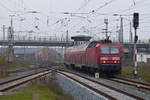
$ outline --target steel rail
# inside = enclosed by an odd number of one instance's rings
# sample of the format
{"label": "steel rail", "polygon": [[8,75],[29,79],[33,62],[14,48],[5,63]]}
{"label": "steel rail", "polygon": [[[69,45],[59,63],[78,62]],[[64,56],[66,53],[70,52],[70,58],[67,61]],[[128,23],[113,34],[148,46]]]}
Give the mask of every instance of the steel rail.
{"label": "steel rail", "polygon": [[129,79],[125,78],[115,77],[115,78],[128,81],[140,84],[150,86],[150,84],[148,83],[140,82]]}
{"label": "steel rail", "polygon": [[109,80],[120,83],[127,85],[128,85],[139,88],[144,89],[150,91],[150,84],[136,81],[128,79],[121,78],[117,78],[115,79],[109,79]]}

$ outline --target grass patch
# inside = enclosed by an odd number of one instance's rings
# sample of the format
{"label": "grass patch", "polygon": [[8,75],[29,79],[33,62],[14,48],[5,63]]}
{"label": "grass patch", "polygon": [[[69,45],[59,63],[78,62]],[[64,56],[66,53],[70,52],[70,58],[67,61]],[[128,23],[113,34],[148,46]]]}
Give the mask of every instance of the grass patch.
{"label": "grass patch", "polygon": [[143,77],[144,81],[149,82],[150,84],[150,70],[148,71],[144,71],[143,73]]}
{"label": "grass patch", "polygon": [[43,88],[45,86],[38,84],[40,85],[34,85],[33,87],[33,85],[25,89],[23,92],[13,95],[1,98],[0,100],[33,100],[33,98],[34,94],[38,94],[39,96],[39,100],[56,100],[57,95],[51,91],[47,90],[49,89]]}
{"label": "grass patch", "polygon": [[[150,84],[150,69],[149,64],[138,64],[137,70],[138,72],[137,76],[138,78],[142,77],[143,81],[149,82]],[[133,74],[134,67],[132,66],[123,66],[122,68],[122,72],[121,76],[128,78],[133,78],[134,77]]]}
{"label": "grass patch", "polygon": [[123,67],[122,70],[121,76],[129,78],[133,78],[133,68],[127,67]]}
{"label": "grass patch", "polygon": [[26,71],[30,69],[31,67],[28,65],[23,65],[17,64],[11,63],[13,64],[4,64],[0,66],[0,78],[4,78],[9,77],[9,72],[23,71]]}
{"label": "grass patch", "polygon": [[5,78],[9,76],[7,72],[7,68],[5,66],[1,66],[0,69],[0,78]]}
{"label": "grass patch", "polygon": [[12,64],[7,66],[7,70],[10,71],[23,70],[24,71],[30,69],[30,66],[28,65],[15,64]]}
{"label": "grass patch", "polygon": [[70,96],[64,93],[63,92],[61,88],[59,86],[55,81],[49,81],[48,83],[42,82],[39,83],[39,82],[26,88],[21,92],[16,94],[5,97],[0,98],[0,100],[35,100],[33,99],[36,93],[37,96],[38,94],[38,99],[36,100],[72,100],[74,99]]}

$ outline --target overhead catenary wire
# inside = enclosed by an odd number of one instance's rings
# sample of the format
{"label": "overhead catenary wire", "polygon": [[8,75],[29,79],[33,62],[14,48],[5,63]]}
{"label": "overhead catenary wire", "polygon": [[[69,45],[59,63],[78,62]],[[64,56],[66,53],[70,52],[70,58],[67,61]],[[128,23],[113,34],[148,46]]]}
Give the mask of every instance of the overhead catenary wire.
{"label": "overhead catenary wire", "polygon": [[[21,14],[17,14],[18,12],[15,12],[15,16],[16,15],[20,18],[22,19],[21,15],[25,15],[24,14],[23,12],[25,11],[22,12],[21,10],[19,13]],[[33,25],[28,21],[26,20],[27,23],[31,26],[35,28],[34,25]],[[26,9],[24,6],[19,5],[21,8]],[[23,3],[25,2],[22,0],[22,4]],[[26,25],[24,26],[27,28],[28,28]],[[35,15],[34,17],[36,18]],[[25,4],[24,3],[24,5],[25,5]],[[16,7],[16,9],[17,9],[17,8]],[[19,10],[19,9],[18,8],[18,10]]]}
{"label": "overhead catenary wire", "polygon": [[[117,0],[110,0],[110,1],[105,3],[104,5],[102,5],[100,7],[94,10],[92,10],[92,12],[88,14],[87,19],[91,14],[95,14],[98,11],[103,8],[110,4],[113,2]],[[74,25],[73,27],[71,27],[71,30],[72,28],[79,24]],[[101,14],[101,15],[105,15],[105,14]],[[99,14],[100,15],[100,14]]]}
{"label": "overhead catenary wire", "polygon": [[[132,14],[128,15],[131,16],[131,15]],[[103,7],[102,5],[101,7]],[[111,2],[110,1],[110,3],[111,3]],[[107,3],[106,2],[106,4],[107,4]],[[108,15],[108,14],[107,13],[107,15]],[[77,23],[77,25],[78,25],[78,24]],[[74,27],[74,26],[73,25],[73,27]]]}
{"label": "overhead catenary wire", "polygon": [[[87,14],[86,18],[91,17],[89,16],[97,13],[91,13],[87,12],[89,13],[73,13],[74,14],[79,14],[83,15],[84,14],[86,15]],[[102,5],[101,8],[105,7],[106,6],[116,0],[111,0],[110,2],[106,2],[105,5]],[[74,25],[70,28],[68,29],[71,30],[71,29],[76,27],[76,25],[80,25],[78,24],[83,22],[80,22],[86,20],[84,19],[82,20],[78,23]],[[107,15],[105,14],[101,14],[102,15]],[[63,14],[65,13],[61,13],[59,14]],[[87,3],[89,3],[88,1]],[[102,6],[103,6],[104,7],[102,7]],[[99,8],[99,10],[100,10],[100,9]],[[100,15],[100,14],[99,14],[99,15]]]}
{"label": "overhead catenary wire", "polygon": [[12,12],[13,12],[13,11],[2,3],[0,1],[0,6],[7,10],[7,11]]}
{"label": "overhead catenary wire", "polygon": [[[110,4],[112,4],[115,0],[114,1],[112,0],[109,1],[107,0],[108,2],[105,3],[100,5],[98,8],[96,8],[94,13],[93,13],[90,11],[86,13],[82,12],[80,14],[80,10],[77,12],[72,13],[78,16],[80,16],[87,17],[84,19],[80,19],[70,16],[72,17],[68,16],[70,17],[66,17],[72,21],[68,22],[69,24],[68,29],[71,29],[69,30],[74,29],[74,31],[77,25],[78,27],[76,28],[80,27],[79,28],[82,26],[86,26],[87,25],[83,23],[86,23],[86,19],[85,21],[86,18],[88,19],[92,19],[92,20],[94,23],[94,25],[92,22],[91,24],[87,22],[87,23],[90,27],[95,26],[95,24],[95,22],[97,24],[98,23],[99,24],[97,28],[96,26],[96,29],[102,27],[100,26],[99,25],[100,25],[102,24],[98,22],[97,23],[96,22],[96,21],[100,15],[101,18],[101,14],[102,15],[110,17],[113,15],[110,13],[105,13],[105,14],[97,12],[99,11],[103,8],[106,7],[110,7],[109,3]],[[54,22],[53,24],[53,21],[55,21],[55,18],[52,22],[52,24],[49,24],[51,25],[47,27],[52,27],[54,28],[58,26],[59,25],[63,28],[60,28],[61,31],[64,27],[63,26],[63,25]],[[81,9],[82,7],[84,8],[88,7],[88,4],[92,1],[94,0],[87,0],[87,2],[82,5],[81,4]],[[49,16],[47,14],[41,13],[39,13],[45,16]],[[29,6],[28,8],[24,6],[25,9],[29,9],[27,8],[31,9],[30,8]],[[140,0],[139,1],[135,1],[138,2],[142,0]],[[41,22],[43,21],[42,19]],[[10,0],[12,1],[14,0]],[[86,7],[85,5],[86,3]],[[57,29],[59,30],[59,28]],[[137,4],[138,6],[138,3]],[[33,24],[32,25],[33,27]]]}
{"label": "overhead catenary wire", "polygon": [[[101,14],[101,15],[105,15],[104,14]],[[131,15],[132,14],[128,15],[131,16]],[[107,15],[109,14],[105,14],[106,15]],[[107,2],[106,4],[108,4]],[[103,7],[102,5],[101,7]],[[110,3],[111,3],[111,2],[110,1]],[[100,14],[99,14],[99,15],[100,15]]]}
{"label": "overhead catenary wire", "polygon": [[[146,0],[145,1],[141,0],[137,2],[133,2],[135,3],[133,4],[127,9],[120,11],[123,12],[124,12],[134,9],[134,7],[137,7],[135,6],[137,5],[145,2]],[[136,5],[135,5],[135,4],[136,4]]]}
{"label": "overhead catenary wire", "polygon": [[[22,0],[25,6],[28,6],[28,9],[30,9],[30,10],[34,8],[31,8],[32,7],[26,4],[26,2],[24,0]],[[45,14],[45,13],[40,11],[39,14],[43,16],[43,15],[45,16],[48,17],[49,15]],[[44,22],[44,21],[40,20],[40,22],[42,22],[44,25],[46,21]],[[55,25],[55,23],[50,25],[49,27],[53,25]],[[33,15],[36,18],[36,16],[35,15]],[[26,7],[23,8],[27,9]],[[60,19],[62,19],[61,17]],[[57,23],[56,24],[57,24]]]}
{"label": "overhead catenary wire", "polygon": [[[117,0],[112,0],[108,2],[107,2],[103,5],[96,9],[96,11],[99,10],[104,7]],[[71,29],[77,25],[79,24],[77,22],[77,24],[72,26],[70,29]],[[88,14],[87,19],[89,16],[90,15],[94,13],[92,13],[86,13]],[[89,3],[89,2],[88,1],[88,3]]]}
{"label": "overhead catenary wire", "polygon": [[[3,0],[3,2],[6,2],[10,4],[12,6],[13,3],[14,7],[13,5],[14,9],[18,9],[19,10],[14,12],[20,12],[20,9],[16,8],[21,5],[17,5],[17,2],[14,0],[8,0],[10,1],[6,0]],[[5,4],[6,4],[7,3],[5,3]],[[11,9],[12,9],[12,8],[11,7]]]}
{"label": "overhead catenary wire", "polygon": [[84,2],[75,12],[77,12],[86,7],[92,0],[88,0]]}
{"label": "overhead catenary wire", "polygon": [[[142,1],[144,0],[140,0],[136,2],[135,3],[135,4],[133,4],[126,9],[120,11],[110,12],[113,13],[117,12],[121,13],[124,12],[122,13],[132,10],[139,5],[147,1],[148,0]],[[136,6],[134,5],[136,4]]]}
{"label": "overhead catenary wire", "polygon": [[[15,15],[22,19],[21,14],[17,14],[17,12],[15,11],[13,11],[10,9],[6,6],[0,2],[0,5],[2,5],[2,7],[6,9],[8,11],[12,13],[13,12],[14,14]],[[29,25],[33,27],[35,25],[33,25],[29,22],[26,20],[26,21]],[[28,29],[30,27],[25,25],[23,25]],[[22,7],[22,6],[21,5],[21,7]],[[16,7],[16,9],[17,9],[17,8]]]}
{"label": "overhead catenary wire", "polygon": [[109,1],[104,4],[100,6],[94,10],[92,11],[96,12],[110,4],[116,1],[117,0],[111,0]]}

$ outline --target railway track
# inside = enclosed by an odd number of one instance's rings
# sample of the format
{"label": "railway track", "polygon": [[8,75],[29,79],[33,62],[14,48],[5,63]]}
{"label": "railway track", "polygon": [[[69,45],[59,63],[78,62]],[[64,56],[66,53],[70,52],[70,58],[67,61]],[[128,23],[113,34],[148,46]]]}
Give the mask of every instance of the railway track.
{"label": "railway track", "polygon": [[108,80],[119,83],[130,86],[136,87],[138,89],[146,90],[150,92],[150,84],[136,81],[124,78],[116,77],[117,78],[110,79]]}
{"label": "railway track", "polygon": [[[114,78],[104,78],[104,80],[107,80],[113,82],[119,83],[127,86],[128,88],[128,86],[133,87],[137,90],[140,91],[148,93],[150,93],[150,84],[148,83],[141,82],[130,79],[120,77],[116,77]],[[85,74],[87,75],[88,74],[84,73]],[[88,76],[89,76],[90,75],[88,75]]]}
{"label": "railway track", "polygon": [[50,73],[52,71],[48,69],[43,71],[42,71],[28,75],[22,77],[7,81],[0,83],[0,91],[1,93],[6,91],[9,90],[10,90],[23,84],[25,84],[25,83],[30,81],[41,77]]}
{"label": "railway track", "polygon": [[58,70],[57,72],[75,81],[88,88],[103,96],[108,99],[113,100],[145,100],[145,99],[136,95],[131,94],[127,92],[121,90],[113,87],[111,86],[109,86],[100,82],[96,81],[81,75],[73,72],[62,70]]}

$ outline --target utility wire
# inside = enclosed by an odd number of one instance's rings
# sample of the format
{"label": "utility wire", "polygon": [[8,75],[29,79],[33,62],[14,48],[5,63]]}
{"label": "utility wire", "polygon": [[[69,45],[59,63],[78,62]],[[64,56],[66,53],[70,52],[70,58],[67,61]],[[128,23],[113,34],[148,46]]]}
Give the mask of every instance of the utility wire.
{"label": "utility wire", "polygon": [[[9,0],[9,1],[8,0],[4,0],[5,2],[7,2],[12,5],[13,2],[15,9],[17,9],[17,7],[18,5],[16,1],[13,0]],[[17,11],[20,12],[20,11]],[[20,9],[19,10],[20,10]]]}
{"label": "utility wire", "polygon": [[[78,8],[74,13],[71,14],[77,14],[77,12],[84,8],[93,0],[89,0]],[[77,25],[77,24],[71,27],[70,29],[71,29]],[[90,13],[86,13],[86,14],[90,14]],[[70,20],[74,20],[71,18]],[[83,14],[83,13],[80,13],[80,14]],[[64,14],[64,13],[61,13]],[[79,14],[79,13],[78,14]],[[85,13],[84,13],[85,14]]]}
{"label": "utility wire", "polygon": [[[105,3],[106,3],[95,10],[95,11],[97,11],[104,7],[117,0],[111,0],[111,1]],[[91,2],[92,0],[89,0],[87,3],[80,7],[78,10],[80,10],[82,8],[86,7],[88,3]],[[83,20],[85,20],[84,18],[82,21],[79,22],[80,22],[72,26],[71,28],[68,29],[71,29],[76,27],[76,25],[79,25],[80,23],[82,23]],[[86,18],[89,18],[91,14],[93,15],[93,13],[86,13],[87,14],[89,15]],[[83,14],[83,13],[80,13],[80,14]],[[74,12],[73,14],[75,14]],[[102,15],[104,15],[103,13]],[[76,13],[77,14],[77,13]],[[84,13],[85,14],[85,13]],[[99,14],[100,15],[100,14]]]}
{"label": "utility wire", "polygon": [[[117,0],[109,0],[111,1],[107,2],[103,5],[102,5],[96,9],[94,10],[91,11],[94,12],[94,13],[98,11],[103,8],[115,1]],[[69,29],[71,29],[75,27],[75,26],[80,24],[82,22],[78,23]],[[93,14],[93,13],[89,14],[87,17],[88,19],[90,15]],[[102,13],[102,15],[103,15],[103,14]]]}
{"label": "utility wire", "polygon": [[82,4],[75,12],[77,12],[86,7],[92,0],[88,0],[87,2]]}
{"label": "utility wire", "polygon": [[115,1],[117,0],[109,0],[111,1],[107,2],[96,9],[92,11],[95,11],[96,12],[110,4]]}
{"label": "utility wire", "polygon": [[[118,11],[108,12],[112,14],[115,13],[122,13],[123,11],[123,13],[131,10],[134,9],[135,5],[134,7],[134,4],[131,5],[127,8],[123,10],[119,11],[121,10]],[[137,5],[143,4],[145,2],[149,0],[146,0],[142,1],[144,0],[140,0],[136,2],[135,3],[137,8]]]}
{"label": "utility wire", "polygon": [[2,3],[0,1],[0,6],[4,8],[10,12],[14,12],[12,10],[7,7]]}
{"label": "utility wire", "polygon": [[[4,8],[10,12],[15,12],[13,11],[6,6],[2,3],[0,1],[0,5]],[[25,24],[24,26],[28,29],[28,28]],[[29,22],[27,23],[32,26]],[[23,18],[19,16],[17,16],[20,18]]]}
{"label": "utility wire", "polygon": [[136,2],[133,4],[128,8],[121,11],[119,12],[125,12],[131,10],[135,7],[135,4],[138,5],[143,3],[148,0],[142,1],[144,0],[138,0],[140,1]]}

